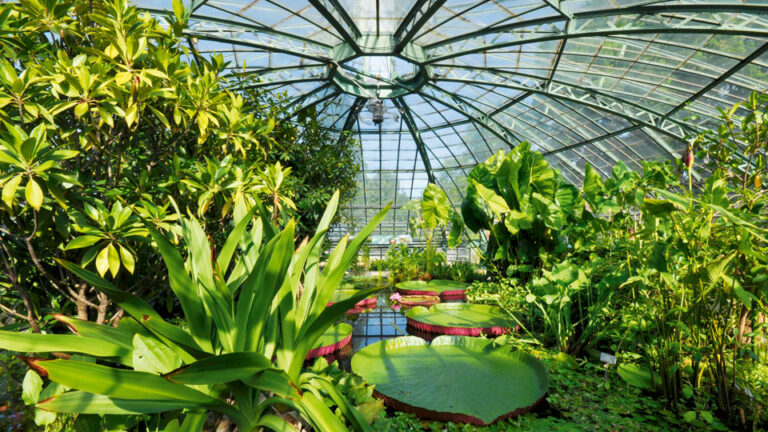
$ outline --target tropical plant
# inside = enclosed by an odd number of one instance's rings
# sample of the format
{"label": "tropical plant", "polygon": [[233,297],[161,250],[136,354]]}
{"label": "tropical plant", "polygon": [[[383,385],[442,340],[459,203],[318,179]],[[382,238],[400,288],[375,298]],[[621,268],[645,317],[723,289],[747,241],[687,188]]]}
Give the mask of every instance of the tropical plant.
{"label": "tropical plant", "polygon": [[195,218],[180,218],[185,249],[180,251],[150,223],[144,224],[168,268],[168,280],[184,314],[184,327],[172,325],[140,298],[118,289],[108,281],[72,262],[60,261],[66,269],[96,287],[130,315],[116,328],[59,315],[55,316],[76,334],[34,334],[0,331],[0,349],[38,353],[63,352],[77,356],[57,359],[29,357],[24,361],[37,373],[30,380],[50,379],[54,387],[31,386],[37,390],[27,398],[40,409],[53,412],[107,414],[148,414],[189,409],[183,421],[187,430],[200,430],[209,410],[225,416],[245,432],[262,428],[287,431],[291,424],[274,409],[278,405],[289,406],[317,430],[344,430],[344,425],[321,400],[327,396],[339,408],[345,420],[359,430],[372,430],[366,421],[325,376],[302,369],[306,356],[330,326],[358,301],[375,292],[376,288],[360,291],[326,309],[326,305],[365,240],[386,214],[386,207],[353,240],[342,239],[328,257],[325,267],[320,269],[321,248],[330,222],[338,207],[338,193],[329,203],[316,235],[294,248],[295,223],[291,221],[281,232],[276,230],[267,211],[257,204],[259,218],[253,218],[254,209],[236,223],[217,255],[200,223]]}
{"label": "tropical plant", "polygon": [[565,227],[580,217],[583,206],[580,201],[578,190],[564,181],[558,171],[550,167],[541,154],[530,150],[530,144],[522,143],[506,154],[501,150],[485,162],[474,167],[469,174],[465,198],[462,203],[462,216],[467,227],[474,232],[486,230],[490,233],[485,259],[487,263],[494,266],[503,275],[513,276],[520,270],[524,273],[544,265],[548,253],[564,253],[566,246],[562,232]]}
{"label": "tropical plant", "polygon": [[542,400],[549,384],[549,375],[545,366],[536,358],[520,350],[512,350],[509,345],[496,344],[493,340],[463,336],[440,336],[429,344],[419,337],[406,336],[378,342],[362,349],[352,358],[351,370],[376,386],[376,390],[384,396],[385,403],[398,409],[417,413],[422,417],[480,425],[493,423],[509,416],[525,412]]}
{"label": "tropical plant", "polygon": [[410,201],[401,207],[405,210],[417,212],[417,217],[412,217],[409,222],[412,234],[415,238],[417,231],[425,238],[424,262],[427,278],[431,277],[431,273],[434,265],[437,248],[435,235],[444,236],[446,227],[451,223],[452,227],[448,242],[449,247],[457,247],[461,240],[460,235],[463,225],[457,213],[453,211],[445,192],[432,182],[425,188],[421,201]]}

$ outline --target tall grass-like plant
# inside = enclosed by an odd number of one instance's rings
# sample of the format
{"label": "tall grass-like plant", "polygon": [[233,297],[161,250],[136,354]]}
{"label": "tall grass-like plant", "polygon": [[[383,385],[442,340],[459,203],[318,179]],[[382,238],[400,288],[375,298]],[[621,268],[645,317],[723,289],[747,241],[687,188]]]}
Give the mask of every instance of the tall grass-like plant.
{"label": "tall grass-like plant", "polygon": [[221,250],[216,255],[200,223],[195,218],[180,218],[185,249],[179,250],[148,223],[147,228],[167,267],[170,285],[183,311],[186,326],[171,325],[144,300],[117,288],[101,277],[73,263],[61,261],[63,266],[111,298],[131,316],[115,328],[63,316],[56,316],[76,334],[28,334],[0,331],[0,349],[30,353],[65,353],[78,355],[67,359],[52,359],[33,356],[24,358],[31,368],[60,386],[42,401],[39,393],[28,397],[39,409],[62,413],[111,414],[149,414],[187,409],[183,430],[200,430],[209,410],[231,418],[240,431],[266,429],[294,430],[274,406],[290,407],[318,431],[346,430],[345,424],[324,404],[323,397],[333,401],[346,420],[358,430],[372,430],[365,420],[325,376],[301,370],[306,356],[323,332],[357,302],[377,289],[367,289],[326,309],[326,305],[366,238],[388,212],[388,205],[353,239],[343,238],[330,253],[324,268],[320,268],[321,249],[329,224],[337,210],[339,197],[337,193],[328,205],[316,234],[294,248],[295,223],[291,221],[279,232],[260,203],[234,226]]}

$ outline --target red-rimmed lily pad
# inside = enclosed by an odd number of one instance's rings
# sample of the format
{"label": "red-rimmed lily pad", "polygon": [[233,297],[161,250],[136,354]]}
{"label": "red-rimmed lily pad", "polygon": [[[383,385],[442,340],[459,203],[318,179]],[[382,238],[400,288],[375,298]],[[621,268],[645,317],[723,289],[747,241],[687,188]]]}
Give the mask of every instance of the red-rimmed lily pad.
{"label": "red-rimmed lily pad", "polygon": [[339,351],[351,342],[353,327],[346,323],[341,323],[331,327],[325,331],[315,344],[314,348],[310,350],[306,358],[308,360],[323,356],[327,356]]}
{"label": "red-rimmed lily pad", "polygon": [[440,297],[432,295],[402,295],[398,301],[398,303],[405,307],[426,306],[430,306],[435,304],[440,303]]}
{"label": "red-rimmed lily pad", "polygon": [[[372,295],[356,303],[355,306],[346,312],[348,314],[359,314],[366,310],[375,308],[377,304],[377,298]],[[334,292],[326,307],[328,307],[336,303],[347,299],[358,292],[357,290],[351,289],[339,289]]]}
{"label": "red-rimmed lily pad", "polygon": [[401,282],[396,285],[397,291],[403,295],[427,295],[440,296],[442,300],[465,300],[465,292],[469,285],[465,283],[461,282],[446,280],[436,279],[429,281],[411,281]]}
{"label": "red-rimmed lily pad", "polygon": [[425,419],[460,422],[482,425],[494,423],[529,411],[544,398],[549,382],[549,376],[546,368],[538,359],[520,350],[514,350],[508,345],[496,345],[493,340],[460,336],[439,336],[429,344],[422,339],[412,336],[406,336],[375,343],[364,348],[354,355],[351,362],[352,371],[375,386],[377,395],[389,406],[397,410],[413,413]]}
{"label": "red-rimmed lily pad", "polygon": [[406,314],[408,326],[421,331],[433,333],[452,335],[479,336],[483,334],[497,336],[507,333],[514,325],[502,309],[496,306],[476,304],[454,303],[440,303],[432,306],[428,309],[424,307],[415,307],[409,310]]}

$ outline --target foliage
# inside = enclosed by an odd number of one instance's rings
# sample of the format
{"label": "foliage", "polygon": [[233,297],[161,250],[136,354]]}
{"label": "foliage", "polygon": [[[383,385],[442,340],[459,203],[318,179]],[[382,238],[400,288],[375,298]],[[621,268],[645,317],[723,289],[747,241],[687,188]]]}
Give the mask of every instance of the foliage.
{"label": "foliage", "polygon": [[677,415],[666,409],[654,396],[627,385],[612,371],[607,372],[599,365],[585,361],[577,362],[572,358],[555,351],[536,349],[521,344],[518,348],[528,351],[542,360],[550,371],[550,385],[546,404],[533,412],[489,426],[480,427],[472,425],[426,421],[421,420],[412,415],[400,413],[379,420],[375,425],[379,431],[400,432],[413,431],[468,432],[565,431],[569,432],[586,431],[644,431],[719,430],[706,424],[699,426],[684,424]]}
{"label": "foliage", "polygon": [[435,236],[444,236],[446,228],[450,222],[452,227],[448,242],[449,247],[456,247],[461,242],[460,235],[463,225],[459,216],[452,209],[449,201],[444,191],[431,182],[425,189],[421,201],[410,201],[401,207],[405,210],[416,212],[417,216],[410,219],[409,224],[413,236],[416,237],[418,231],[425,238],[424,259],[424,276],[428,279],[432,277],[431,273],[435,264],[440,262],[437,256],[437,248]]}
{"label": "foliage", "polygon": [[313,233],[336,186],[343,188],[341,202],[349,199],[357,165],[350,162],[357,144],[351,139],[335,146],[312,112],[303,112],[301,124],[277,120],[286,114],[284,101],[238,87],[238,78],[225,77],[226,65],[220,55],[203,58],[183,35],[191,12],[178,1],[164,24],[120,0],[29,1],[0,5],[0,49],[5,55],[0,64],[0,233],[0,303],[4,312],[24,321],[37,332],[46,311],[59,310],[101,323],[119,319],[122,313],[104,294],[60,268],[53,259],[78,262],[96,270],[119,288],[175,308],[160,261],[147,240],[146,228],[138,221],[141,217],[177,241],[180,230],[175,213],[168,211],[172,197],[181,209],[195,213],[218,246],[234,218],[241,218],[259,200],[272,210],[273,219],[284,225],[294,216],[299,220],[302,236]]}
{"label": "foliage", "polygon": [[[667,409],[682,411],[682,418],[693,427],[717,426],[717,414],[726,423],[743,428],[755,428],[765,421],[762,396],[755,396],[761,381],[752,379],[764,366],[765,304],[768,293],[768,257],[765,253],[767,235],[764,178],[767,128],[765,96],[753,95],[743,104],[722,112],[722,126],[692,138],[680,161],[643,163],[643,173],[634,173],[618,162],[608,178],[603,179],[587,164],[581,190],[554,180],[537,185],[538,179],[560,179],[558,174],[549,174],[539,157],[523,151],[519,157],[498,155],[473,170],[464,208],[466,226],[490,228],[493,241],[515,239],[506,249],[522,260],[511,262],[509,277],[495,282],[475,284],[468,292],[469,298],[501,304],[534,337],[546,344],[553,343],[563,351],[578,353],[597,347],[608,350],[648,371],[648,382],[658,382]],[[503,169],[506,163],[517,168],[524,159],[533,174],[523,184],[535,190],[566,190],[569,197],[575,189],[579,196],[565,201],[560,217],[539,204],[537,216],[549,230],[538,231],[533,237],[519,236],[527,226],[511,226],[519,232],[504,231],[514,218],[518,197],[534,203],[533,192],[528,195],[515,192],[521,174]],[[708,177],[698,180],[702,165],[712,171]],[[498,264],[505,257],[497,251],[493,257]],[[568,223],[551,224],[562,219]],[[516,179],[507,187],[507,179]]]}
{"label": "foliage", "polygon": [[[24,401],[46,411],[83,414],[142,415],[190,409],[182,424],[190,430],[200,430],[208,410],[229,417],[242,431],[262,427],[279,431],[290,425],[272,409],[277,403],[293,407],[304,420],[319,430],[343,430],[343,423],[328,410],[318,395],[332,399],[347,421],[358,430],[370,430],[368,423],[325,376],[301,370],[307,354],[326,330],[351,306],[377,289],[364,290],[329,308],[325,308],[364,241],[386,214],[386,208],[353,240],[342,239],[330,255],[324,269],[318,270],[323,238],[338,207],[338,193],[329,204],[315,236],[294,250],[294,222],[278,233],[263,207],[252,221],[253,210],[237,223],[216,256],[200,223],[195,218],[180,218],[185,249],[180,252],[150,224],[146,226],[166,264],[171,287],[181,306],[188,328],[180,328],[166,321],[143,300],[119,289],[98,275],[66,261],[60,263],[110,297],[131,315],[116,328],[58,315],[56,319],[68,325],[77,335],[38,335],[0,331],[0,348],[25,352],[64,352],[78,354],[70,359],[26,358],[33,371],[26,375],[39,383],[31,387]],[[48,377],[52,384],[44,389],[41,377]]]}
{"label": "foliage", "polygon": [[580,216],[579,195],[577,189],[564,181],[558,171],[552,168],[540,153],[531,151],[529,144],[525,143],[516,147],[506,155],[501,150],[485,162],[476,166],[468,175],[468,184],[462,206],[462,216],[467,227],[474,232],[486,230],[490,233],[485,259],[489,265],[495,266],[502,275],[514,276],[519,269],[539,268],[547,264],[545,254],[564,251],[566,245],[562,230]]}

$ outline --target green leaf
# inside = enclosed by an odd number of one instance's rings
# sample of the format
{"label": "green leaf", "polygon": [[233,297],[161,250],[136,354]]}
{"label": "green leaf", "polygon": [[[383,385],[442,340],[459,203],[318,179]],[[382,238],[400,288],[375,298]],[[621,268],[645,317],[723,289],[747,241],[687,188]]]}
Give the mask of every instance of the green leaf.
{"label": "green leaf", "polygon": [[120,257],[123,265],[129,273],[133,274],[135,269],[135,261],[132,253],[126,248],[121,245],[119,247]]}
{"label": "green leaf", "polygon": [[696,419],[697,416],[696,411],[688,411],[683,414],[683,420],[688,423],[693,423]]}
{"label": "green leaf", "polygon": [[134,370],[160,374],[165,373],[177,368],[181,365],[181,360],[175,352],[160,342],[153,338],[146,337],[138,333],[133,336],[133,366]]}
{"label": "green leaf", "polygon": [[587,196],[592,199],[602,194],[604,190],[603,182],[601,176],[598,174],[590,163],[585,164],[585,170],[584,179],[582,187],[582,192]]}
{"label": "green leaf", "polygon": [[472,183],[481,199],[486,203],[493,213],[500,217],[504,214],[508,213],[510,209],[505,200],[494,191],[477,182]]}
{"label": "green leaf", "polygon": [[74,113],[77,118],[81,117],[87,113],[89,109],[89,104],[86,102],[81,102],[83,103],[79,103],[75,106]]}
{"label": "green leaf", "polygon": [[219,355],[203,359],[166,374],[165,378],[172,382],[195,385],[209,385],[220,384],[252,377],[258,373],[273,367],[271,361],[259,353],[251,352],[240,352]]}
{"label": "green leaf", "polygon": [[352,372],[362,377],[366,382],[375,386],[377,392],[408,405],[432,411],[472,416],[487,424],[506,414],[533,406],[546,393],[549,383],[549,375],[545,366],[537,359],[521,350],[514,350],[509,346],[496,345],[492,340],[463,336],[438,336],[429,344],[419,337],[405,336],[368,345],[352,357],[351,367]]}
{"label": "green leaf", "polygon": [[451,229],[448,238],[448,246],[451,248],[455,248],[459,246],[462,241],[461,236],[463,232],[464,224],[463,220],[461,216],[458,212],[452,212],[450,217],[451,223]]}
{"label": "green leaf", "polygon": [[109,415],[119,415],[148,414],[199,407],[204,405],[181,400],[142,400],[122,399],[81,391],[70,391],[56,396],[37,404],[38,408],[52,412]]}
{"label": "green leaf", "polygon": [[69,250],[82,248],[89,247],[95,244],[103,238],[101,236],[93,235],[84,235],[77,237],[71,241],[65,246],[64,250]]}
{"label": "green leaf", "polygon": [[656,199],[646,198],[644,201],[644,208],[647,213],[654,216],[659,217],[666,215],[670,213],[680,211],[680,208],[670,201],[666,200],[660,200]]}
{"label": "green leaf", "polygon": [[97,256],[95,265],[100,276],[103,277],[110,268],[109,257],[109,247],[111,244],[109,246],[102,249]]}
{"label": "green leaf", "polygon": [[69,352],[80,353],[100,357],[118,357],[130,354],[129,350],[115,343],[104,340],[74,335],[48,334],[34,334],[4,331],[0,331],[0,348],[11,351],[40,353],[45,352]]}
{"label": "green leaf", "polygon": [[120,267],[120,257],[117,248],[111,243],[107,246],[108,252],[108,261],[109,269],[113,277],[116,277],[119,271]]}
{"label": "green leaf", "polygon": [[30,365],[40,372],[46,373],[51,380],[68,387],[92,393],[105,395],[116,398],[136,400],[174,400],[185,401],[195,404],[220,404],[219,400],[187,386],[171,383],[160,376],[144,372],[116,368],[90,363],[73,360],[30,360]]}
{"label": "green leaf", "polygon": [[22,399],[26,405],[30,405],[35,404],[39,401],[39,397],[43,387],[43,382],[38,373],[30,369],[25,374],[22,384]]}
{"label": "green leaf", "polygon": [[5,183],[3,187],[2,194],[2,200],[9,208],[13,208],[13,203],[17,189],[22,179],[22,175],[18,174]]}
{"label": "green leaf", "polygon": [[425,188],[421,203],[422,217],[428,229],[433,229],[439,225],[446,225],[450,217],[451,205],[444,191],[435,184],[431,183]]}
{"label": "green leaf", "polygon": [[26,186],[25,191],[25,196],[28,203],[36,210],[40,210],[43,202],[43,192],[40,186],[34,179],[30,178]]}

